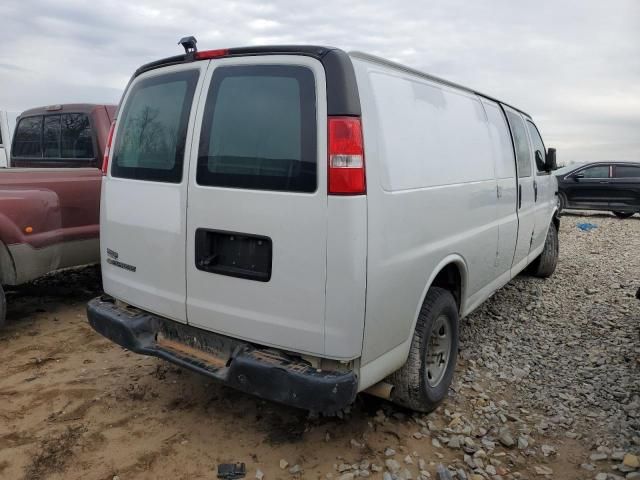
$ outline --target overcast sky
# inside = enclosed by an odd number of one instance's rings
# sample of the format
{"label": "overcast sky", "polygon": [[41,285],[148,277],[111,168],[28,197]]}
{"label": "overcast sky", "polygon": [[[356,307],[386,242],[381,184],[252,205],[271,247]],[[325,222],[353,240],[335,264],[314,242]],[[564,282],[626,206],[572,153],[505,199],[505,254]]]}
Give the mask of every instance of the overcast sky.
{"label": "overcast sky", "polygon": [[448,0],[336,1],[308,2],[291,0],[271,1],[136,0],[132,1],[4,0],[0,5],[0,110],[19,111],[39,105],[73,102],[117,103],[131,73],[143,63],[182,52],[176,41],[183,35],[196,35],[200,49],[266,44],[294,43],[327,45],[376,54],[474,88],[519,107],[535,117],[547,145],[557,147],[559,162],[611,159],[640,160],[640,0],[506,0],[466,1]]}

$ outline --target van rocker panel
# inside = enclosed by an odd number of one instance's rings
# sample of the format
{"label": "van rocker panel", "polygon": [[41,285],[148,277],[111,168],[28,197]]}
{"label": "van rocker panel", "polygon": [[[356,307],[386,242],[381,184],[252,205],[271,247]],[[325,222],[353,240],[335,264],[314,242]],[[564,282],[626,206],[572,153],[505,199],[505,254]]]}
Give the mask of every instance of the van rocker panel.
{"label": "van rocker panel", "polygon": [[[141,354],[155,356],[222,382],[241,391],[272,401],[317,412],[334,412],[352,403],[357,393],[357,380],[355,372],[319,371],[303,360],[272,349],[259,348],[251,344],[169,320],[153,314],[117,303],[109,295],[92,299],[87,306],[88,320],[93,329],[110,340],[131,351]],[[194,339],[195,345],[206,345],[206,349],[198,348],[181,341],[181,339]],[[229,353],[228,361],[224,358],[225,350]]]}

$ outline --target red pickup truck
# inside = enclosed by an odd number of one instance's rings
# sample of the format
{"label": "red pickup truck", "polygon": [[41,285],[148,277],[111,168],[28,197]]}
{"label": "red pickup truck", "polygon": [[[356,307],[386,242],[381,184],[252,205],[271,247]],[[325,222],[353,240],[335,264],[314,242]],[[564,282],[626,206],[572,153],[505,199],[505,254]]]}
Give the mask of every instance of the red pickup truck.
{"label": "red pickup truck", "polygon": [[6,305],[3,285],[19,285],[58,269],[99,262],[99,211],[102,176],[101,165],[110,125],[114,118],[116,105],[70,104],[33,109],[23,112],[18,118],[11,151],[10,168],[0,169],[0,327],[5,322]]}

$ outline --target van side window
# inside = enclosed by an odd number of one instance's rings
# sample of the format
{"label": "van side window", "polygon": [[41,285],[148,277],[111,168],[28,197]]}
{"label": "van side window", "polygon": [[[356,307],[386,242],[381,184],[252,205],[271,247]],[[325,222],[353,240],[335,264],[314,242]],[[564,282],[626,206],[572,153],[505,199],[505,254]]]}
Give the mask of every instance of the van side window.
{"label": "van side window", "polygon": [[43,116],[35,116],[21,119],[16,129],[14,140],[13,155],[17,157],[42,157],[42,136]]}
{"label": "van side window", "polygon": [[123,110],[116,137],[111,175],[115,177],[174,183],[180,183],[182,179],[185,147],[188,123],[195,89],[199,75],[199,70],[190,70],[150,77],[139,81],[132,87]]}
{"label": "van side window", "polygon": [[[546,154],[546,150],[544,144],[537,128],[531,121],[527,120],[526,122],[527,126],[532,142],[534,150],[534,155],[539,150],[543,160],[544,161]],[[544,165],[538,165],[538,161],[535,161],[537,173],[546,173],[544,169]]]}
{"label": "van side window", "polygon": [[518,171],[518,175],[520,178],[532,176],[531,159],[531,152],[524,123],[520,116],[510,111],[507,111],[507,115],[514,141]]}
{"label": "van side window", "polygon": [[490,133],[494,147],[494,154],[496,170],[496,175],[498,179],[511,178],[515,178],[515,163],[513,147],[505,117],[498,105],[494,103],[483,102],[488,121]]}
{"label": "van side window", "polygon": [[201,185],[264,190],[314,192],[317,186],[316,107],[315,80],[313,72],[306,67],[282,65],[220,66],[214,71],[206,101],[199,146],[197,172],[197,182]]}

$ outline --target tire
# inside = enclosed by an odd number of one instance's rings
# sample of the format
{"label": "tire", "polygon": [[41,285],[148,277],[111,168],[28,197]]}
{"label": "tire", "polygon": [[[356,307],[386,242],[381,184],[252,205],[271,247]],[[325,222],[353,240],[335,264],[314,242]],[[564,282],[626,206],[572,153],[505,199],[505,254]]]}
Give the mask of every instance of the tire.
{"label": "tire", "polygon": [[558,194],[558,213],[561,213],[566,209],[567,205],[567,199],[564,193],[560,192]]}
{"label": "tire", "polygon": [[549,228],[543,251],[529,266],[529,272],[536,277],[547,278],[551,276],[555,271],[557,265],[559,254],[559,244],[558,231],[556,225],[552,222]]}
{"label": "tire", "polygon": [[6,313],[6,300],[4,292],[4,291],[1,284],[0,287],[0,329],[5,325]]}
{"label": "tire", "polygon": [[[423,412],[432,412],[446,397],[453,378],[457,358],[459,335],[459,316],[456,302],[452,294],[443,288],[432,287],[427,294],[419,314],[407,361],[403,367],[390,376],[388,380],[394,387],[391,398],[394,403],[413,410]],[[446,358],[446,363],[429,364],[426,357],[435,346],[430,344],[431,334],[435,334],[440,341],[442,350],[438,359]],[[437,332],[431,331],[434,327],[439,327]],[[448,335],[449,341],[443,340]]]}
{"label": "tire", "polygon": [[634,214],[634,212],[626,212],[614,211],[612,212],[617,218],[622,219],[626,219],[632,217]]}

